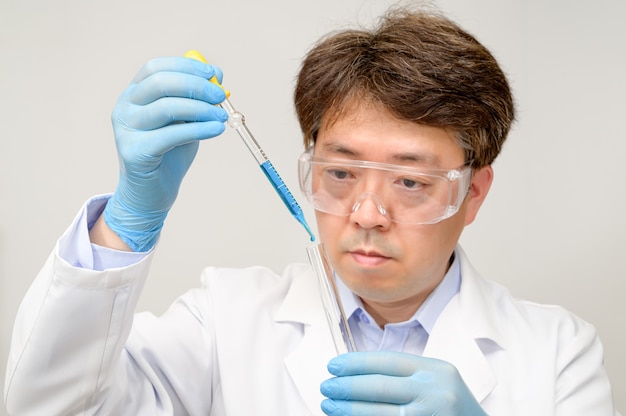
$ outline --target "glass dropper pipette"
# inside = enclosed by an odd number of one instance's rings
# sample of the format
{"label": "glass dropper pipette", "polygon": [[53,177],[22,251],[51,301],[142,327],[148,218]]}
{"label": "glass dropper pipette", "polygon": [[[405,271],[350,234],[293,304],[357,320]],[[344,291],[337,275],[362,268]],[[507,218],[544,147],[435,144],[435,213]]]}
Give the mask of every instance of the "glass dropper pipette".
{"label": "glass dropper pipette", "polygon": [[[304,217],[303,211],[263,150],[246,125],[244,115],[235,110],[229,99],[229,93],[227,92],[227,98],[219,105],[229,114],[228,123],[239,135],[261,168],[267,178],[278,194],[285,205],[296,220],[303,226],[310,236],[311,241],[316,240]],[[194,50],[190,50],[183,56],[190,58],[206,63],[207,62],[203,55]],[[210,80],[216,84],[222,86],[214,75]]]}

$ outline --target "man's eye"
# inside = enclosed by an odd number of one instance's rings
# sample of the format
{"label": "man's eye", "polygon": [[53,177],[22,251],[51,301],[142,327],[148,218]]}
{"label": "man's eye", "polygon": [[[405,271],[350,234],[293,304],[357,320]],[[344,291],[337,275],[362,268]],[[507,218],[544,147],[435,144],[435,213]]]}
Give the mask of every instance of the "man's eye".
{"label": "man's eye", "polygon": [[402,178],[400,179],[400,183],[405,189],[412,190],[416,190],[424,186],[424,183],[415,180],[410,178]]}
{"label": "man's eye", "polygon": [[345,179],[349,176],[349,172],[344,170],[334,169],[329,169],[328,172],[333,178],[338,179],[340,180]]}

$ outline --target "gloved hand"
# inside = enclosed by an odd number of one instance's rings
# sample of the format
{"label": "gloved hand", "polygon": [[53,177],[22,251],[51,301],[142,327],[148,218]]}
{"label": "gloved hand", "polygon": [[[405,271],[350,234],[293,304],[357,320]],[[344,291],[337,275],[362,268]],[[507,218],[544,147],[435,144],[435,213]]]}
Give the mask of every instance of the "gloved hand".
{"label": "gloved hand", "polygon": [[444,361],[404,353],[379,351],[381,352],[356,352],[340,355],[329,362],[328,369],[336,377],[322,382],[321,393],[329,398],[322,402],[322,410],[329,416],[351,415],[368,416],[399,416],[429,416],[433,415],[452,416],[487,416],[463,381],[455,367]]}
{"label": "gloved hand", "polygon": [[215,137],[225,130],[224,122],[228,119],[226,112],[216,105],[226,99],[223,89],[207,80],[216,75],[221,83],[222,74],[218,68],[187,58],[159,58],[149,62],[143,67],[120,97],[111,115],[120,165],[119,181],[114,194],[108,202],[103,214],[106,224],[134,251],[147,251],[156,243],[165,219],[176,198],[182,180],[197,153],[200,140]]}

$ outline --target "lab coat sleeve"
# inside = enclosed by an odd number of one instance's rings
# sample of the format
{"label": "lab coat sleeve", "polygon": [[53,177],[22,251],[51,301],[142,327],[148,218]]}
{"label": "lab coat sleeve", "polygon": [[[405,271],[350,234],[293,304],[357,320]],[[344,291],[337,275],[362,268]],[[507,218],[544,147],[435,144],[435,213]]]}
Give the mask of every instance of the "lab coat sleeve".
{"label": "lab coat sleeve", "polygon": [[[75,415],[116,414],[105,410],[122,397],[128,381],[138,377],[141,371],[132,371],[132,361],[124,351],[124,346],[132,326],[134,310],[150,266],[152,255],[142,256],[140,260],[128,266],[97,271],[72,264],[60,255],[76,236],[80,215],[60,240],[23,299],[16,318],[7,368],[5,384],[5,403],[9,413],[22,416],[35,415]],[[145,382],[132,386],[135,390],[146,389]]]}
{"label": "lab coat sleeve", "polygon": [[579,415],[611,415],[620,416],[619,412],[613,408],[613,401],[609,379],[603,363],[604,356],[603,347],[594,326],[576,317],[570,315],[570,318],[561,322],[559,330],[562,340],[568,340],[561,347],[556,364],[557,377],[556,392],[556,414],[560,416]]}

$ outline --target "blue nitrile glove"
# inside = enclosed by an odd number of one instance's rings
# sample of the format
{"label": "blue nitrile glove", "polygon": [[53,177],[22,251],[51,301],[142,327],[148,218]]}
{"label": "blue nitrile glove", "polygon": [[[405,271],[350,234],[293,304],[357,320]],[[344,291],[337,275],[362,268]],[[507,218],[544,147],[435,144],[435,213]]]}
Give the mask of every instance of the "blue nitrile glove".
{"label": "blue nitrile glove", "polygon": [[400,415],[411,416],[439,415],[446,416],[487,416],[471,393],[454,366],[444,361],[404,353],[379,351],[377,352],[354,352],[341,355],[331,360],[328,365],[329,372],[337,377],[322,382],[321,393],[328,398],[322,402],[322,410],[329,416],[351,415],[368,416],[396,416]]}
{"label": "blue nitrile glove", "polygon": [[226,99],[223,89],[207,80],[216,75],[221,82],[221,72],[218,68],[187,58],[172,58],[153,59],[143,67],[120,97],[111,115],[120,165],[119,183],[104,211],[104,221],[134,251],[147,251],[156,243],[165,219],[176,198],[182,180],[197,153],[200,140],[217,136],[225,130],[226,112],[216,105]]}

